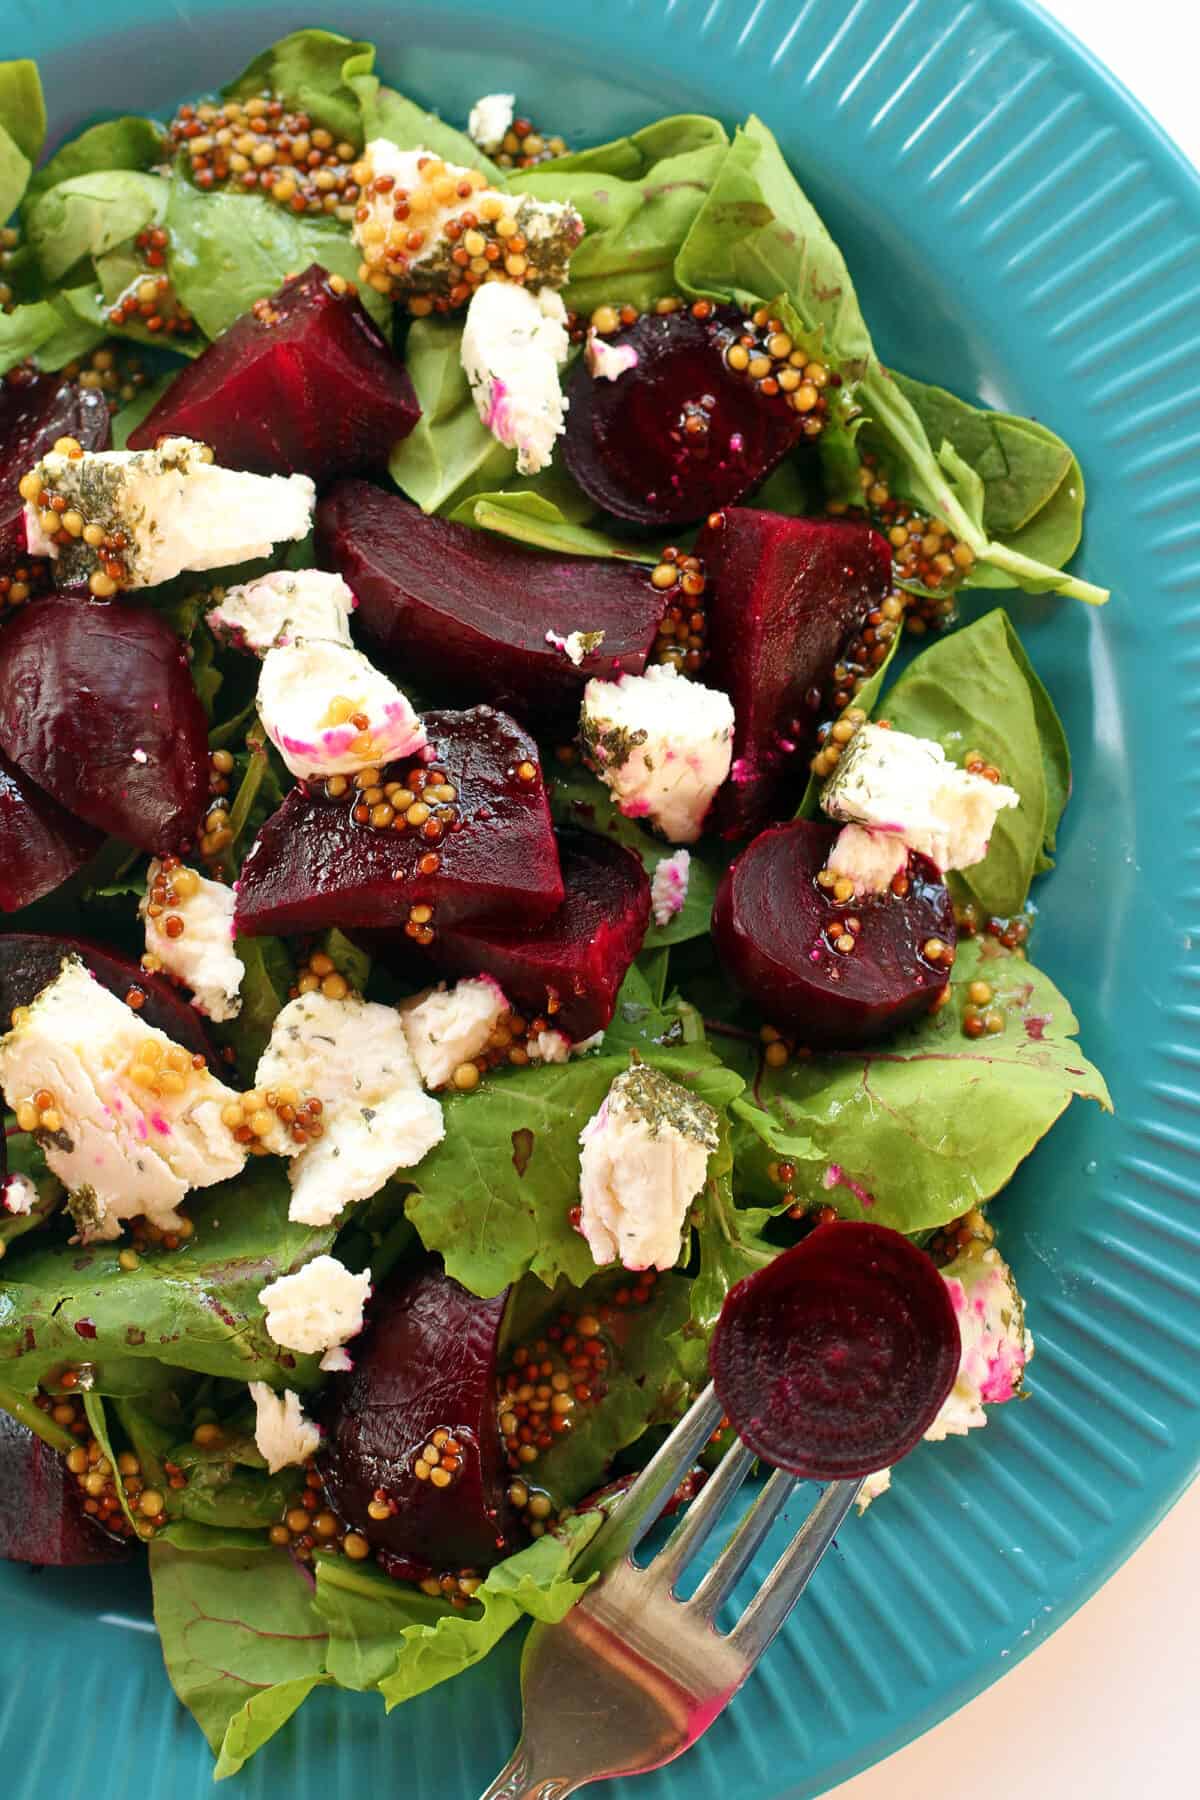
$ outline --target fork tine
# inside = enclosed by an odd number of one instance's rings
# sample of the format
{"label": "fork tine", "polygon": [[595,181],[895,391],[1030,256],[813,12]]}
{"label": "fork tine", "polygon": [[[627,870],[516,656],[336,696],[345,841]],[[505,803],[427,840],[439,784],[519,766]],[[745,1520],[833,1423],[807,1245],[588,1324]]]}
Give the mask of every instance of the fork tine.
{"label": "fork tine", "polygon": [[755,1460],[754,1453],[739,1442],[725,1456],[696,1499],[692,1501],[664,1547],[650,1566],[654,1579],[669,1589],[673,1588],[687,1566],[719,1522],[723,1512],[740,1487]]}
{"label": "fork tine", "polygon": [[861,1479],[832,1481],[826,1488],[788,1548],[782,1554],[730,1635],[730,1642],[753,1663],[770,1644],[803,1591],[862,1487]]}
{"label": "fork tine", "polygon": [[666,1439],[580,1558],[572,1575],[575,1580],[599,1571],[635,1549],[653,1525],[676,1487],[720,1422],[723,1412],[710,1382]]}
{"label": "fork tine", "polygon": [[712,1619],[760,1547],[797,1485],[797,1478],[780,1470],[775,1470],[724,1548],[705,1575],[688,1604],[692,1608]]}

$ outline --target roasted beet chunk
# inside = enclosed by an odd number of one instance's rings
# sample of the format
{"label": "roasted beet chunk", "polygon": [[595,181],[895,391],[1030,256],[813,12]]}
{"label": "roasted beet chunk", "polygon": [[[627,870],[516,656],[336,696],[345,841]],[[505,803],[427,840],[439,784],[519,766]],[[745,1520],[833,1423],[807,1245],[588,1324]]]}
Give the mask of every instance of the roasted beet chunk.
{"label": "roasted beet chunk", "polygon": [[70,815],[25,777],[0,752],[0,911],[13,912],[55,890],[90,859],[103,841],[103,835]]}
{"label": "roasted beet chunk", "polygon": [[414,951],[410,940],[392,933],[389,941],[372,938],[372,948],[415,980],[427,979],[430,965],[444,976],[493,975],[514,1007],[531,1018],[544,1017],[550,1027],[576,1042],[588,1038],[611,1023],[620,984],[641,947],[650,917],[650,884],[640,859],[631,851],[593,833],[568,831],[558,837],[566,899],[549,921],[527,933],[452,926],[438,932],[427,952]]}
{"label": "roasted beet chunk", "polygon": [[[430,1259],[397,1274],[371,1299],[367,1329],[355,1343],[353,1372],[332,1379],[321,1468],[330,1500],[340,1516],[369,1539],[386,1571],[404,1578],[488,1568],[520,1546],[518,1518],[508,1496],[510,1477],[498,1427],[496,1405],[497,1348],[508,1292],[486,1301],[473,1296]],[[382,1521],[369,1510],[382,1492],[392,1510]],[[442,1470],[450,1480],[431,1479],[430,1468]],[[424,1480],[414,1470],[419,1459],[424,1463]]]}
{"label": "roasted beet chunk", "polygon": [[359,599],[356,622],[372,645],[403,674],[450,686],[457,697],[486,700],[535,723],[574,721],[587,679],[644,671],[666,603],[642,566],[614,560],[551,556],[490,534],[424,515],[401,498],[356,481],[338,484],[317,509],[317,549],[322,566],[338,570]]}
{"label": "roasted beet chunk", "polygon": [[209,794],[207,725],[180,639],[162,617],[147,608],[126,603],[99,604],[73,594],[50,596],[22,609],[0,635],[0,748],[27,777],[82,820],[152,854],[175,851],[196,834]]}
{"label": "roasted beet chunk", "polygon": [[62,1456],[7,1413],[0,1409],[0,1558],[42,1566],[69,1567],[123,1561],[130,1553],[130,1545],[106,1533],[83,1510],[81,1489],[67,1470]]}
{"label": "roasted beet chunk", "polygon": [[730,979],[760,1009],[762,1017],[811,1047],[835,1048],[867,1043],[930,1010],[947,983],[956,940],[953,904],[935,866],[926,857],[910,854],[902,891],[860,896],[839,905],[817,879],[837,834],[835,828],[806,821],[763,832],[744,850],[723,877],[714,908],[713,931],[718,953]]}
{"label": "roasted beet chunk", "polygon": [[791,518],[760,510],[732,508],[716,515],[702,530],[695,549],[705,562],[709,657],[704,680],[723,689],[733,701],[736,721],[731,779],[717,800],[713,822],[726,838],[744,837],[776,818],[794,813],[814,746],[814,734],[834,666],[847,643],[891,590],[891,555],[885,540],[869,526],[839,520]]}
{"label": "roasted beet chunk", "polygon": [[0,384],[0,578],[9,576],[26,558],[24,503],[17,488],[20,480],[62,436],[73,437],[86,451],[104,451],[111,443],[111,417],[105,395],[98,390],[86,390],[58,375],[12,372]]}
{"label": "roasted beet chunk", "polygon": [[228,1083],[232,1075],[229,1067],[219,1056],[199,1014],[164,977],[145,973],[138,962],[87,940],[44,933],[0,933],[0,1033],[8,1031],[14,1008],[28,1006],[47,985],[59,975],[64,958],[79,957],[104,987],[123,1000],[134,999],[134,1008],[145,1024],[160,1030],[193,1054],[203,1055],[219,1078]]}
{"label": "roasted beet chunk", "polygon": [[836,1222],[822,1226],[796,1246],[734,1286],[727,1295],[711,1345],[710,1364],[721,1405],[744,1443],[772,1464],[813,1480],[854,1479],[888,1467],[916,1446],[954,1387],[963,1346],[948,1286],[927,1254],[895,1230],[863,1222]]}
{"label": "roasted beet chunk", "polygon": [[213,446],[218,464],[263,474],[307,473],[319,485],[344,474],[385,465],[392,444],[408,435],[421,415],[410,378],[353,291],[336,292],[324,270],[315,263],[241,318],[172,382],[170,388],[129,440],[131,449],[153,448],[160,436],[188,436]]}
{"label": "roasted beet chunk", "polygon": [[812,433],[820,403],[812,416],[798,413],[788,392],[766,392],[747,370],[731,367],[726,355],[754,326],[737,307],[701,305],[665,315],[649,313],[608,341],[613,347],[632,350],[638,359],[632,371],[614,380],[592,377],[584,358],[578,361],[569,383],[565,459],[571,474],[593,501],[617,516],[640,523],[667,526],[698,521],[714,508],[729,505],[758,484],[791,449]]}
{"label": "roasted beet chunk", "polygon": [[418,943],[430,943],[442,927],[469,921],[519,930],[542,922],[562,903],[563,886],[542,774],[533,741],[505,714],[479,706],[469,711],[432,712],[423,716],[429,743],[418,759],[380,772],[383,800],[369,807],[346,779],[296,789],[263,828],[243,866],[238,890],[237,929],[248,934],[305,932],[331,926],[403,929]]}

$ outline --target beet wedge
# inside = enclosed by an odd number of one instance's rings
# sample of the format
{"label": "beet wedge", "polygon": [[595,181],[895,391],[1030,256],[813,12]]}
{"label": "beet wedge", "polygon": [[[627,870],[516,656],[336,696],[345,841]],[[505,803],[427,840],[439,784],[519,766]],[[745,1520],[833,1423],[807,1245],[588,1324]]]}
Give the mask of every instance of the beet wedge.
{"label": "beet wedge", "polygon": [[424,784],[453,791],[453,801],[415,799],[410,812],[421,820],[409,824],[410,810],[360,804],[354,787],[334,798],[325,785],[295,789],[263,828],[244,863],[238,887],[237,929],[247,934],[310,932],[333,926],[408,929],[415,942],[429,942],[445,926],[472,921],[521,930],[545,920],[563,901],[563,885],[544,783],[534,743],[509,717],[488,707],[424,714],[428,743],[420,758],[381,772],[381,786]]}
{"label": "beet wedge", "polygon": [[14,912],[53,891],[88,862],[102,844],[104,835],[71,815],[25,777],[0,752],[0,912]]}
{"label": "beet wedge", "polygon": [[705,565],[709,656],[704,680],[723,689],[733,701],[736,721],[731,779],[718,797],[711,823],[728,839],[747,836],[767,823],[793,813],[804,785],[831,673],[846,644],[891,590],[891,552],[885,540],[869,526],[841,520],[792,518],[760,510],[731,508],[710,519],[695,546]]}
{"label": "beet wedge", "polygon": [[122,602],[99,603],[65,592],[25,606],[0,634],[0,748],[25,775],[80,819],[149,853],[174,852],[194,837],[207,806],[209,765],[207,725],[180,639],[162,617],[150,609]]}
{"label": "beet wedge", "polygon": [[606,342],[637,357],[632,370],[614,380],[592,377],[584,357],[578,361],[567,387],[569,406],[563,455],[573,478],[596,504],[627,521],[666,527],[698,521],[714,509],[733,503],[755,486],[795,447],[820,429],[821,400],[810,414],[797,413],[788,392],[763,390],[756,379],[726,362],[728,349],[756,329],[737,307],[702,304],[666,315],[648,313]]}
{"label": "beet wedge", "polygon": [[84,1512],[82,1491],[67,1470],[64,1457],[5,1411],[0,1410],[0,1559],[23,1562],[44,1567],[74,1567],[123,1561],[129,1557],[132,1545],[106,1532]]}
{"label": "beet wedge", "polygon": [[955,1383],[961,1355],[960,1332],[949,1289],[929,1256],[898,1232],[872,1223],[840,1221],[820,1226],[804,1240],[734,1286],[726,1296],[710,1348],[710,1367],[721,1406],[745,1444],[769,1463],[810,1480],[856,1479],[886,1468],[913,1449],[932,1424]]}
{"label": "beet wedge", "polygon": [[951,899],[936,867],[924,856],[909,854],[905,892],[858,896],[840,906],[818,882],[838,828],[804,821],[762,832],[740,855],[723,876],[714,907],[712,932],[719,957],[732,983],[756,1005],[765,1019],[812,1048],[843,1048],[869,1043],[930,1010],[947,985],[957,933]]}
{"label": "beet wedge", "polygon": [[[403,674],[451,686],[456,697],[490,702],[529,722],[574,723],[587,679],[642,673],[653,648],[667,598],[652,586],[646,567],[616,560],[552,556],[494,535],[423,514],[397,495],[384,493],[363,482],[343,482],[326,495],[317,510],[317,549],[320,566],[338,570],[359,599],[355,621],[371,644]],[[578,645],[578,664],[564,646],[574,633],[604,635],[592,650]]]}
{"label": "beet wedge", "polygon": [[234,1079],[229,1065],[221,1058],[199,1014],[165,978],[145,972],[137,961],[88,940],[50,934],[9,932],[0,934],[0,1034],[9,1030],[14,1008],[28,1006],[59,973],[65,958],[79,957],[104,987],[125,1001],[134,996],[139,1018],[191,1052],[205,1057],[216,1075],[228,1084]]}
{"label": "beet wedge", "polygon": [[86,390],[59,375],[12,372],[0,384],[0,576],[9,575],[27,556],[23,501],[18,490],[19,481],[63,435],[75,438],[86,451],[103,451],[111,444],[111,417],[106,396],[99,390]]}
{"label": "beet wedge", "polygon": [[160,436],[187,436],[211,445],[221,465],[264,474],[307,473],[319,486],[344,474],[385,466],[391,446],[411,432],[421,413],[410,377],[352,290],[335,291],[326,272],[315,263],[241,318],[174,379],[166,393],[128,441],[131,449],[153,448]]}
{"label": "beet wedge", "polygon": [[[486,1569],[521,1545],[520,1521],[508,1494],[511,1479],[497,1422],[496,1393],[498,1346],[509,1291],[481,1300],[444,1273],[439,1262],[429,1258],[396,1274],[371,1300],[366,1330],[355,1342],[353,1371],[332,1377],[320,1466],[333,1509],[374,1545],[378,1562],[390,1574],[405,1579]],[[445,1485],[416,1475],[414,1465],[428,1455],[452,1477]],[[380,1521],[369,1509],[381,1491],[392,1511]]]}
{"label": "beet wedge", "polygon": [[564,831],[558,835],[565,894],[562,906],[546,923],[526,933],[451,926],[439,931],[427,951],[416,951],[404,936],[370,934],[370,948],[416,981],[426,980],[429,966],[448,978],[487,973],[495,978],[514,1007],[531,1018],[544,1017],[549,1025],[577,1043],[606,1028],[613,1016],[618,990],[645,937],[650,915],[650,885],[640,858],[624,847],[590,832]]}

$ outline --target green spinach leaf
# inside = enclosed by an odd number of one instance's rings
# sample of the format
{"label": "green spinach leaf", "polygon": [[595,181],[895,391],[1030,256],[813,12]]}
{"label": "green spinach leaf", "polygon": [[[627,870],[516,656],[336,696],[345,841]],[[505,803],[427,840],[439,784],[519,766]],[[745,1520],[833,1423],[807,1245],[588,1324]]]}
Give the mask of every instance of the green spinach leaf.
{"label": "green spinach leaf", "polygon": [[41,153],[47,130],[47,117],[44,96],[37,64],[29,58],[0,62],[0,123],[26,159],[32,164]]}
{"label": "green spinach leaf", "polygon": [[[583,524],[574,523],[554,501],[532,488],[474,494],[459,503],[450,516],[453,521],[497,533],[535,548],[565,554],[587,557],[602,556],[646,563],[657,562],[657,554],[644,545],[622,540]],[[588,504],[586,516],[594,516]]]}
{"label": "green spinach leaf", "polygon": [[242,1009],[237,1019],[215,1029],[219,1037],[235,1051],[239,1075],[244,1082],[252,1085],[258,1062],[267,1046],[275,1019],[286,1004],[295,975],[290,953],[285,941],[265,935],[238,938],[234,947],[245,971],[242,984]]}
{"label": "green spinach leaf", "polygon": [[26,190],[32,166],[4,125],[0,122],[0,224],[7,220],[15,210]]}
{"label": "green spinach leaf", "polygon": [[34,301],[16,307],[9,313],[0,312],[0,375],[31,356],[42,369],[57,369],[85,354],[107,335],[105,330],[78,317],[67,295],[46,301]]}
{"label": "green spinach leaf", "polygon": [[95,258],[129,241],[145,228],[163,223],[172,186],[160,176],[134,170],[112,169],[74,176],[41,193],[27,212],[26,231],[45,280],[56,283],[87,258]]}
{"label": "green spinach leaf", "polygon": [[92,126],[64,144],[30,179],[26,202],[26,208],[40,195],[63,182],[103,172],[123,170],[147,171],[164,158],[165,141],[160,128],[148,119],[127,115]]}
{"label": "green spinach leaf", "polygon": [[404,150],[426,148],[443,158],[458,165],[481,169],[493,187],[503,189],[506,185],[504,173],[466,135],[380,81],[371,71],[372,63],[365,59],[347,71],[347,77],[360,103],[365,140],[385,137]]}
{"label": "green spinach leaf", "polygon": [[238,77],[221,91],[227,98],[243,100],[268,92],[282,97],[290,108],[309,114],[315,124],[333,131],[340,138],[361,146],[363,135],[361,107],[356,91],[347,78],[351,72],[365,75],[374,64],[374,46],[319,29],[303,29],[288,35],[257,56]]}

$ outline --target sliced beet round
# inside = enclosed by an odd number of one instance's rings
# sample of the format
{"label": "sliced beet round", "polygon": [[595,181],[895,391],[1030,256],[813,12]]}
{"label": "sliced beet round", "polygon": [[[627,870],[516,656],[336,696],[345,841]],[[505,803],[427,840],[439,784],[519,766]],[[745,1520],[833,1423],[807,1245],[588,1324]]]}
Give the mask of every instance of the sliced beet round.
{"label": "sliced beet round", "polygon": [[206,721],[180,639],[161,616],[145,607],[122,602],[98,603],[71,592],[46,597],[21,609],[0,634],[0,747],[22,773],[80,819],[149,853],[175,852],[196,834],[207,805],[209,760]]}
{"label": "sliced beet round", "polygon": [[106,989],[124,1001],[131,993],[141,998],[136,1008],[139,1018],[191,1052],[205,1056],[215,1074],[229,1084],[232,1070],[220,1057],[200,1015],[165,978],[146,973],[136,961],[88,940],[49,934],[8,932],[0,934],[0,1033],[8,1032],[14,1008],[30,1005],[44,988],[59,975],[64,958],[78,956]]}
{"label": "sliced beet round", "polygon": [[673,526],[699,520],[712,510],[732,503],[758,484],[811,430],[786,392],[765,393],[747,371],[732,368],[726,360],[728,349],[756,328],[737,307],[701,305],[664,315],[648,313],[607,341],[636,355],[636,366],[615,380],[592,377],[585,358],[579,359],[567,387],[569,405],[563,455],[573,477],[594,502],[619,517],[647,525]]}
{"label": "sliced beet round", "polygon": [[882,536],[867,525],[844,520],[794,518],[752,508],[729,508],[708,520],[695,545],[705,567],[708,658],[704,680],[726,691],[735,706],[735,728],[731,777],[717,798],[711,823],[727,838],[746,837],[774,819],[792,815],[805,782],[831,674],[847,643],[892,590],[891,550]]}
{"label": "sliced beet round", "polygon": [[517,929],[541,923],[561,905],[564,888],[536,744],[506,715],[488,707],[424,714],[428,745],[421,757],[381,772],[383,786],[434,770],[444,774],[455,795],[452,805],[434,802],[422,827],[406,825],[407,811],[381,828],[353,789],[334,798],[324,783],[295,789],[263,827],[242,868],[237,896],[237,929],[247,934],[308,932],[334,926],[408,929],[415,942],[429,942],[443,926],[470,921]]}
{"label": "sliced beet round", "polygon": [[947,984],[957,937],[952,901],[935,865],[922,855],[909,854],[906,892],[858,897],[840,906],[818,882],[839,828],[804,820],[761,832],[726,871],[718,890],[712,926],[717,952],[729,978],[761,1011],[763,1018],[813,1048],[846,1048],[872,1041],[930,1010]]}
{"label": "sliced beet round", "polygon": [[108,1534],[83,1511],[81,1490],[66,1469],[64,1457],[5,1411],[0,1410],[0,1555],[2,1559],[52,1567],[71,1567],[110,1563],[129,1558],[131,1543]]}
{"label": "sliced beet round", "polygon": [[[435,1258],[398,1271],[370,1301],[366,1330],[355,1342],[353,1371],[332,1377],[320,1463],[330,1501],[341,1517],[368,1538],[386,1572],[405,1579],[489,1567],[521,1544],[518,1516],[507,1494],[511,1480],[497,1421],[496,1391],[498,1346],[509,1290],[491,1299],[478,1299],[445,1273]],[[451,1479],[445,1483],[420,1478],[414,1470],[428,1444]],[[368,1510],[381,1492],[393,1510],[381,1521]],[[434,1434],[448,1434],[437,1446]]]}
{"label": "sliced beet round", "polygon": [[[535,723],[575,721],[586,680],[643,673],[667,601],[643,566],[618,560],[552,556],[498,536],[423,514],[396,494],[387,494],[363,482],[343,482],[324,498],[317,510],[317,550],[322,566],[338,570],[359,600],[355,620],[370,643],[401,671],[429,682],[451,685],[456,698],[485,700]],[[577,664],[562,646],[575,632],[604,636]]]}
{"label": "sliced beet round", "polygon": [[50,893],[86,864],[102,844],[104,835],[74,817],[33,784],[0,753],[0,911],[13,912]]}
{"label": "sliced beet round", "polygon": [[916,1446],[935,1418],[954,1385],[961,1356],[960,1333],[949,1290],[930,1258],[899,1232],[866,1222],[837,1221],[818,1227],[805,1240],[729,1289],[710,1346],[710,1368],[721,1405],[744,1443],[770,1464],[811,1480],[855,1479],[890,1466]]}
{"label": "sliced beet round", "polygon": [[383,942],[381,934],[368,934],[373,949],[420,982],[431,965],[446,977],[492,974],[515,1007],[534,1018],[540,1015],[573,1041],[581,1041],[606,1028],[613,1016],[618,990],[645,937],[650,915],[650,888],[642,862],[631,850],[592,833],[569,831],[558,834],[565,898],[557,912],[544,924],[526,933],[451,926],[439,931],[427,952],[412,953],[411,940],[393,934]]}
{"label": "sliced beet round", "polygon": [[83,390],[77,383],[55,375],[12,370],[0,383],[0,575],[10,573],[27,555],[23,502],[18,490],[19,481],[63,435],[75,438],[86,451],[103,451],[111,444],[111,416],[105,395],[99,390]]}
{"label": "sliced beet round", "polygon": [[315,263],[237,321],[179,375],[128,442],[133,449],[153,448],[161,435],[184,435],[212,445],[219,464],[262,474],[307,473],[318,485],[354,471],[384,467],[393,444],[408,435],[421,415],[411,378],[353,291],[335,292],[325,271]]}

